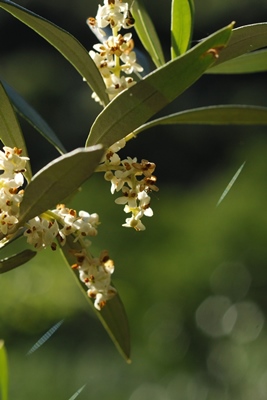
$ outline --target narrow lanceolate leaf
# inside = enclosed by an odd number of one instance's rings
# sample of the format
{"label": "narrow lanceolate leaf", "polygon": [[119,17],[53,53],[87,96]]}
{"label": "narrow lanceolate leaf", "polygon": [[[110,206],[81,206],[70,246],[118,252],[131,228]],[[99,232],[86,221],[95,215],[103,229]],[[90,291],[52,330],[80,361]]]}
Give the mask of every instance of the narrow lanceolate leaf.
{"label": "narrow lanceolate leaf", "polygon": [[[112,340],[121,355],[125,358],[127,362],[130,362],[130,336],[128,320],[123,304],[118,293],[110,300],[106,304],[101,311],[95,309],[92,299],[89,298],[86,292],[87,288],[80,280],[78,274],[69,267],[76,263],[77,261],[73,254],[73,250],[78,252],[83,250],[81,246],[78,242],[73,242],[74,239],[70,234],[67,238],[66,244],[60,248],[67,262],[67,267],[74,277],[88,304],[93,310]],[[114,287],[113,282],[112,285]]]}
{"label": "narrow lanceolate leaf", "polygon": [[245,162],[244,162],[235,174],[225,189],[217,203],[216,207],[220,206],[219,205],[223,200],[230,190],[240,174],[245,164]]}
{"label": "narrow lanceolate leaf", "polygon": [[78,396],[83,390],[85,388],[86,384],[84,385],[74,393],[74,395],[68,400],[75,400]]}
{"label": "narrow lanceolate leaf", "polygon": [[61,320],[55,324],[39,339],[31,348],[27,353],[27,355],[30,355],[37,350],[57,331],[64,321],[65,320]]}
{"label": "narrow lanceolate leaf", "polygon": [[17,18],[36,32],[46,40],[62,54],[75,68],[87,82],[93,91],[97,93],[98,96],[105,105],[109,102],[108,98],[103,80],[94,62],[89,55],[86,49],[82,46],[80,42],[68,32],[62,29],[51,22],[16,4],[8,0],[0,0],[0,7],[2,8]]}
{"label": "narrow lanceolate leaf", "polygon": [[40,170],[32,179],[28,186],[26,187],[20,213],[20,220],[19,224],[22,225],[30,219],[54,207],[65,199],[76,190],[91,176],[99,162],[103,152],[103,148],[100,144],[89,148],[79,148],[56,159]]}
{"label": "narrow lanceolate leaf", "polygon": [[0,260],[0,274],[3,273],[7,272],[13,269],[18,267],[23,264],[29,261],[36,255],[36,251],[32,251],[32,250],[27,249],[23,251],[10,257]]}
{"label": "narrow lanceolate leaf", "polygon": [[138,127],[132,134],[136,135],[143,131],[158,125],[190,124],[215,125],[267,125],[267,107],[239,105],[219,105],[217,106],[212,106],[193,109],[179,112],[157,119],[151,121]]}
{"label": "narrow lanceolate leaf", "polygon": [[256,24],[248,25],[234,29],[230,40],[227,47],[221,52],[220,56],[214,66],[216,66],[224,62],[234,58],[250,52],[267,46],[267,23],[260,23]]}
{"label": "narrow lanceolate leaf", "polygon": [[219,55],[220,51],[227,43],[230,37],[233,25],[231,24],[215,33],[187,52],[183,55],[169,62],[162,67],[151,73],[142,80],[116,97],[98,116],[93,125],[87,141],[87,145],[91,145],[101,143],[106,146],[111,145],[136,129],[177,97],[193,84],[196,80],[200,78],[207,68],[211,66]]}
{"label": "narrow lanceolate leaf", "polygon": [[132,12],[135,22],[134,27],[144,47],[147,51],[152,59],[157,68],[165,64],[164,55],[162,49],[161,44],[154,26],[148,13],[144,5],[143,0],[135,0],[132,5]]}
{"label": "narrow lanceolate leaf", "polygon": [[4,342],[3,340],[0,340],[0,387],[1,399],[4,400],[8,400],[8,367],[7,356],[5,347]]}
{"label": "narrow lanceolate leaf", "polygon": [[56,135],[50,127],[42,117],[26,102],[24,98],[9,85],[5,82],[2,81],[2,84],[17,113],[23,117],[26,120],[49,142],[61,153],[65,153],[66,151],[64,147]]}
{"label": "narrow lanceolate leaf", "polygon": [[260,50],[254,52],[243,55],[227,61],[209,69],[207,72],[213,74],[239,74],[246,73],[267,72],[267,50]]}
{"label": "narrow lanceolate leaf", "polygon": [[[8,96],[3,86],[0,81],[0,139],[4,145],[12,148],[16,147],[23,150],[23,156],[27,156],[27,150],[23,135],[16,117],[16,115]],[[30,163],[27,161],[26,166],[27,170],[25,174],[27,180],[29,181],[31,178],[31,172]]]}
{"label": "narrow lanceolate leaf", "polygon": [[192,34],[193,29],[194,11],[194,5],[193,0],[172,0],[171,25],[171,58],[173,59],[177,57],[186,52],[190,45]]}

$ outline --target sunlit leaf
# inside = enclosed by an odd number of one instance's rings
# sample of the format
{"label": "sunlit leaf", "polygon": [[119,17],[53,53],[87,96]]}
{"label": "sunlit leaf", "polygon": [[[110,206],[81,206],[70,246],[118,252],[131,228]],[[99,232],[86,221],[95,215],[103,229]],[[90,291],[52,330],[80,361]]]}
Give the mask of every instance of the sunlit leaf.
{"label": "sunlit leaf", "polygon": [[190,47],[190,43],[193,29],[194,11],[194,4],[192,0],[172,0],[171,23],[171,55],[172,59],[186,52],[186,50]]}
{"label": "sunlit leaf", "polygon": [[232,59],[213,67],[206,72],[214,74],[239,74],[244,73],[267,72],[267,50],[260,50],[254,52],[243,55]]}
{"label": "sunlit leaf", "polygon": [[4,400],[8,400],[8,367],[7,356],[5,347],[4,342],[3,340],[0,340],[0,383],[1,399]]}
{"label": "sunlit leaf", "polygon": [[121,139],[144,123],[150,118],[172,101],[189,87],[204,73],[206,69],[214,63],[219,52],[227,43],[230,37],[233,25],[230,25],[213,34],[183,55],[169,62],[165,65],[150,74],[133,86],[117,96],[98,116],[93,125],[87,141],[87,145],[101,143],[106,146],[108,146]]}
{"label": "sunlit leaf", "polygon": [[56,135],[50,127],[42,117],[26,102],[24,98],[9,85],[5,82],[2,81],[2,84],[17,113],[23,117],[26,120],[49,142],[61,153],[65,153],[66,151],[64,147]]}
{"label": "sunlit leaf", "polygon": [[238,105],[220,105],[216,106],[212,106],[199,108],[183,111],[168,115],[168,116],[153,120],[147,123],[142,125],[133,132],[133,135],[136,135],[143,131],[158,125],[188,124],[218,125],[267,125],[267,108],[265,107]]}
{"label": "sunlit leaf", "polygon": [[244,162],[235,174],[225,189],[217,203],[216,208],[221,203],[230,190],[240,174],[245,164],[245,162]]}
{"label": "sunlit leaf", "polygon": [[[8,96],[0,80],[0,139],[4,145],[12,148],[16,147],[23,150],[23,156],[27,156],[27,150],[23,135],[16,117],[16,115]],[[31,177],[31,173],[30,162],[26,162],[26,168],[27,170],[25,174],[26,179],[29,181]]]}
{"label": "sunlit leaf", "polygon": [[46,40],[62,54],[75,68],[87,82],[93,91],[97,93],[98,96],[105,105],[109,102],[108,98],[103,80],[94,62],[89,55],[87,50],[83,47],[79,41],[68,32],[62,29],[51,22],[16,4],[8,0],[0,0],[0,7],[2,8],[17,18],[36,32]]}
{"label": "sunlit leaf", "polygon": [[18,267],[23,264],[29,261],[36,255],[36,251],[33,251],[29,249],[27,249],[19,253],[4,259],[0,260],[0,274],[3,273],[7,272],[13,269]]}
{"label": "sunlit leaf", "polygon": [[67,262],[68,269],[74,277],[88,304],[92,309],[109,335],[121,355],[125,358],[127,362],[130,362],[130,336],[128,320],[123,304],[118,294],[106,303],[105,307],[100,311],[96,310],[93,303],[93,300],[89,298],[86,292],[87,288],[80,280],[78,274],[69,267],[77,262],[77,260],[74,256],[72,250],[81,251],[82,249],[81,245],[77,242],[73,242],[74,238],[70,235],[68,235],[66,244],[60,248]]}
{"label": "sunlit leaf", "polygon": [[79,389],[74,394],[69,400],[75,400],[78,396],[83,390],[85,388],[86,384],[84,385]]}
{"label": "sunlit leaf", "polygon": [[165,64],[164,55],[162,49],[161,44],[154,26],[148,13],[144,5],[143,0],[134,0],[132,7],[132,13],[135,20],[134,27],[144,47],[147,50],[157,68]]}
{"label": "sunlit leaf", "polygon": [[61,320],[55,324],[35,343],[27,353],[27,355],[30,355],[38,349],[57,331],[64,321],[65,320]]}
{"label": "sunlit leaf", "polygon": [[49,209],[54,207],[65,199],[92,175],[103,153],[103,147],[99,145],[87,148],[79,148],[56,159],[51,162],[39,171],[32,179],[28,186],[26,187],[20,213],[20,226],[30,219],[44,212]]}
{"label": "sunlit leaf", "polygon": [[267,23],[260,23],[256,24],[253,24],[240,27],[233,30],[231,38],[226,48],[222,50],[219,57],[217,61],[214,65],[214,67],[224,62],[234,58],[253,51],[267,46]]}

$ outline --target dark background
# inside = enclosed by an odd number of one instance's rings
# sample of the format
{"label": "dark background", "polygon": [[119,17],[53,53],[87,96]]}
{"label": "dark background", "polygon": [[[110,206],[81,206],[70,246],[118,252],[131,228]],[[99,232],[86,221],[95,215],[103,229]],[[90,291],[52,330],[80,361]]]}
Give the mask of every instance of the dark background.
{"label": "dark background", "polygon": [[[0,277],[0,335],[6,342],[10,362],[11,399],[67,399],[84,384],[88,384],[79,398],[83,399],[176,400],[265,399],[267,395],[266,330],[265,326],[267,297],[266,246],[266,203],[267,141],[265,127],[244,127],[168,126],[148,131],[129,143],[123,155],[149,159],[157,164],[156,173],[160,190],[151,200],[155,216],[145,221],[147,231],[138,233],[122,228],[124,214],[109,193],[109,185],[100,176],[92,177],[69,206],[99,213],[102,223],[94,245],[95,253],[108,247],[116,266],[114,281],[119,290],[129,316],[132,335],[132,364],[128,367],[120,357],[97,320],[87,314],[87,306],[59,254],[43,252],[27,265]],[[68,150],[83,146],[91,125],[102,108],[91,100],[90,91],[79,75],[58,52],[32,31],[1,9],[0,75],[23,96],[49,123]],[[266,105],[266,74],[259,73],[240,76],[225,76],[205,75],[159,115],[196,107],[219,104]],[[267,5],[266,0],[250,1],[225,1],[197,0],[193,44],[234,20],[237,26],[266,21]],[[96,13],[98,1],[67,3],[50,1],[20,1],[21,5],[50,20],[73,34],[89,51],[96,40],[84,21]],[[25,122],[20,120],[35,172],[56,156],[56,151]],[[168,59],[169,50],[170,0],[156,5],[146,0],[146,4],[154,21]],[[27,351],[52,325],[63,318],[64,323],[53,337],[35,353],[26,358]],[[217,200],[244,160],[246,164],[241,175],[220,207],[216,208]],[[136,47],[145,55],[137,39]]]}

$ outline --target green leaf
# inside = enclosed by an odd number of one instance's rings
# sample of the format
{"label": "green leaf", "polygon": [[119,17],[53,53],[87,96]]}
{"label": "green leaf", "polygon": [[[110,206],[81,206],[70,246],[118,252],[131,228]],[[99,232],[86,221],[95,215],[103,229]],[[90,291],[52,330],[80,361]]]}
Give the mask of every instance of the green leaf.
{"label": "green leaf", "polygon": [[2,81],[2,84],[17,113],[23,117],[26,120],[49,142],[61,153],[65,153],[66,151],[63,145],[58,138],[54,132],[42,117],[25,101],[23,97],[22,97],[9,85],[5,82]]}
{"label": "green leaf", "polygon": [[4,342],[3,340],[0,340],[0,384],[1,396],[2,400],[8,400],[8,367],[7,356],[5,347]]}
{"label": "green leaf", "polygon": [[57,331],[64,321],[65,320],[60,320],[55,324],[46,332],[42,336],[30,349],[27,353],[27,355],[30,355],[40,348],[48,339],[50,339],[53,334]]}
{"label": "green leaf", "polygon": [[7,0],[0,0],[0,7],[2,8],[17,18],[36,32],[46,40],[54,47],[68,60],[87,82],[91,88],[98,96],[105,105],[109,102],[107,94],[105,90],[106,89],[102,78],[94,62],[89,55],[86,49],[82,46],[80,42],[68,32],[62,29],[51,22],[12,2]]}
{"label": "green leaf", "polygon": [[125,358],[127,362],[130,362],[130,337],[128,319],[122,302],[118,294],[106,303],[105,307],[100,311],[95,309],[92,299],[89,298],[86,292],[87,288],[80,280],[78,274],[69,267],[77,262],[77,260],[74,256],[72,250],[81,251],[82,249],[81,245],[77,242],[73,243],[73,238],[70,234],[67,238],[66,244],[60,248],[67,262],[68,269],[75,278],[77,284],[84,295],[88,304],[89,304],[107,332],[121,355]]}
{"label": "green leaf", "polygon": [[234,29],[230,40],[227,47],[220,53],[220,56],[217,61],[214,65],[214,67],[222,63],[234,58],[250,52],[267,46],[267,23],[259,23],[257,24],[247,25]]}
{"label": "green leaf", "polygon": [[14,255],[1,260],[0,261],[0,274],[3,273],[7,272],[15,268],[16,268],[32,259],[36,254],[36,251],[32,251],[32,250],[27,249],[15,255]]}
{"label": "green leaf", "polygon": [[194,5],[193,0],[172,0],[171,25],[171,58],[173,59],[177,57],[186,52],[190,45],[192,34],[193,29],[194,11]]}
{"label": "green leaf", "polygon": [[[23,156],[27,156],[27,150],[23,135],[18,122],[13,108],[11,104],[8,96],[5,90],[0,81],[0,105],[1,103],[0,112],[0,139],[4,145],[12,148],[16,147],[23,150]],[[31,169],[30,164],[27,160],[26,168],[27,170],[25,174],[26,179],[30,182],[31,176]]]}
{"label": "green leaf", "polygon": [[132,13],[135,20],[134,27],[144,47],[147,50],[157,68],[165,64],[164,55],[162,49],[161,44],[154,26],[148,13],[144,5],[143,0],[135,0],[132,6]]}
{"label": "green leaf", "polygon": [[226,45],[230,37],[233,25],[231,24],[207,38],[183,55],[169,62],[165,65],[150,74],[130,88],[120,94],[99,114],[92,127],[86,145],[90,145],[100,143],[107,147],[124,137],[145,122],[177,97],[195,82],[206,70],[210,66],[214,63],[220,49]]}
{"label": "green leaf", "polygon": [[65,199],[91,176],[99,162],[103,152],[103,147],[99,145],[87,148],[79,148],[57,158],[40,170],[32,179],[28,186],[26,187],[23,200],[21,204],[20,217],[19,225],[21,226],[30,219],[41,214],[49,209],[54,207]]}
{"label": "green leaf", "polygon": [[220,198],[217,203],[216,207],[220,206],[219,205],[223,200],[230,190],[240,174],[245,164],[245,162],[244,162],[235,174],[231,180],[222,194]]}
{"label": "green leaf", "polygon": [[83,390],[85,388],[86,384],[84,385],[79,389],[77,389],[79,390],[75,392],[73,396],[70,396],[72,397],[68,400],[75,400],[78,396]]}
{"label": "green leaf", "polygon": [[209,69],[207,73],[214,74],[239,74],[244,73],[267,72],[267,50],[260,50],[254,52],[243,55],[227,61]]}
{"label": "green leaf", "polygon": [[238,105],[218,105],[187,110],[176,113],[154,120],[142,125],[133,132],[133,137],[143,131],[158,125],[188,124],[222,125],[267,125],[267,108],[265,107]]}

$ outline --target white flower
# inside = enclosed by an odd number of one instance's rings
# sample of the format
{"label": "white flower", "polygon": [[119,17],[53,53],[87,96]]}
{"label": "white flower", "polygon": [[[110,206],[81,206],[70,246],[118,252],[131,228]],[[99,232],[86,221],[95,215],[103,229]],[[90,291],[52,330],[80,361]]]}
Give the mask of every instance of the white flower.
{"label": "white flower", "polygon": [[118,95],[119,93],[128,88],[132,86],[136,83],[131,77],[127,77],[123,76],[119,77],[114,74],[111,74],[110,79],[111,77],[111,83],[108,85],[106,90],[109,95],[110,99],[112,99]]}
{"label": "white flower", "polygon": [[28,221],[27,225],[27,229],[25,230],[24,234],[27,238],[27,242],[32,245],[38,250],[51,246],[54,250],[56,246],[54,241],[59,231],[58,225],[56,221],[49,221],[45,219],[38,216]]}
{"label": "white flower", "polygon": [[134,51],[131,51],[129,54],[125,53],[123,53],[120,57],[120,58],[125,64],[121,66],[122,70],[127,74],[131,74],[133,72],[141,72],[143,71],[143,67],[137,63],[136,62],[136,55]]}
{"label": "white flower", "polygon": [[120,204],[126,204],[126,202],[129,206],[129,207],[133,208],[137,207],[137,201],[136,203],[137,198],[137,194],[136,190],[130,189],[128,187],[124,186],[123,185],[122,190],[123,196],[116,199],[115,202],[115,203]]}
{"label": "white flower", "polygon": [[153,216],[153,211],[150,207],[150,201],[151,199],[146,192],[147,191],[143,191],[138,193],[139,206],[142,211],[143,209],[144,215],[149,217]]}
{"label": "white flower", "polygon": [[133,228],[137,231],[142,231],[146,229],[144,224],[141,221],[141,215],[137,216],[132,215],[132,217],[126,219],[126,223],[121,226]]}

